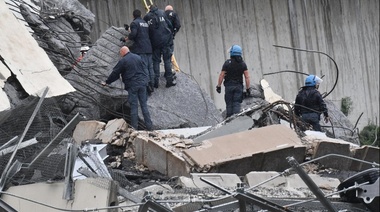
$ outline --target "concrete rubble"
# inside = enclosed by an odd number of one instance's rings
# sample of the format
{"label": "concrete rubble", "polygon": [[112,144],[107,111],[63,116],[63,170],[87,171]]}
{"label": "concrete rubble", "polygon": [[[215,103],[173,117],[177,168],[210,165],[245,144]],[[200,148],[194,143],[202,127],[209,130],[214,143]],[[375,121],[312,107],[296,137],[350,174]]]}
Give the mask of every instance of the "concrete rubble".
{"label": "concrete rubble", "polygon": [[[128,33],[124,28],[112,27],[98,40],[83,59],[73,67],[72,60],[62,60],[61,54],[71,54],[77,56],[80,41],[85,39],[90,31],[93,15],[83,7],[76,6],[78,2],[73,0],[63,1],[62,6],[73,14],[80,13],[87,14],[85,24],[79,29],[70,13],[54,17],[54,21],[44,22],[25,5],[19,5],[20,11],[36,33],[49,32],[49,28],[73,32],[72,38],[65,38],[78,42],[68,49],[67,44],[53,38],[40,42],[39,46],[45,46],[51,60],[59,65],[59,70],[70,85],[66,94],[55,98],[49,98],[30,96],[20,99],[18,93],[25,84],[20,77],[20,88],[1,80],[12,103],[7,104],[11,109],[0,114],[0,132],[6,132],[0,139],[0,166],[2,173],[0,183],[0,209],[7,211],[97,210],[118,211],[204,211],[263,211],[321,211],[332,208],[349,211],[355,209],[374,211],[374,203],[378,202],[379,190],[370,190],[370,185],[378,185],[379,148],[370,146],[360,146],[358,136],[352,132],[353,126],[332,102],[327,102],[331,117],[336,117],[326,127],[326,133],[313,132],[308,125],[297,119],[290,109],[290,103],[275,93],[264,79],[251,87],[251,95],[243,100],[241,113],[223,120],[223,113],[217,110],[210,97],[204,93],[188,75],[177,72],[177,86],[167,89],[156,89],[148,102],[156,131],[144,131],[144,126],[140,124],[138,131],[130,128],[127,122],[128,105],[119,100],[128,96],[118,85],[105,89],[96,83],[105,77],[116,62],[117,49],[122,45],[118,39]],[[371,191],[356,198],[356,205],[339,201],[347,198],[347,191],[338,190],[339,186],[351,191],[367,189]],[[51,48],[60,50],[56,54]]]}

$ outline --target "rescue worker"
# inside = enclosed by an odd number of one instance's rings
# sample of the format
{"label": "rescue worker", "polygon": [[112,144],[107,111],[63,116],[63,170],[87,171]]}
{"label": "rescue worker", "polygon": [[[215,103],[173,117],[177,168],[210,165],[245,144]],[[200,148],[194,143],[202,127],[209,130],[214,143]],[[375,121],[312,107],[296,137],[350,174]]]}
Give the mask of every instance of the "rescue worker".
{"label": "rescue worker", "polygon": [[138,102],[140,105],[144,119],[145,125],[147,130],[152,130],[152,123],[150,115],[147,104],[147,91],[146,91],[149,80],[148,76],[144,70],[144,63],[139,55],[130,52],[128,47],[122,46],[119,52],[120,56],[122,57],[113,69],[112,73],[109,76],[106,81],[101,83],[103,86],[108,85],[115,81],[121,77],[124,84],[124,88],[128,91],[128,101],[130,105],[131,126],[136,130],[138,129]]}
{"label": "rescue worker", "polygon": [[[181,27],[180,19],[179,18],[178,14],[174,11],[172,6],[171,5],[167,5],[165,8],[165,14],[168,21],[168,25],[171,31],[173,36],[173,40],[175,39],[175,36],[177,32],[178,32]],[[173,41],[171,46],[172,54],[174,51],[174,41]]]}
{"label": "rescue worker", "polygon": [[329,119],[328,112],[326,105],[319,91],[318,92],[319,84],[323,81],[318,76],[314,75],[310,75],[306,77],[304,86],[302,86],[296,97],[294,109],[295,114],[301,117],[303,121],[312,125],[314,131],[321,131],[320,116],[323,112],[325,122],[327,123]]}
{"label": "rescue worker", "polygon": [[241,103],[243,99],[243,76],[244,74],[246,90],[248,97],[250,94],[250,79],[248,71],[247,66],[242,57],[242,48],[238,45],[233,45],[230,49],[230,59],[226,60],[223,65],[221,72],[218,79],[218,83],[216,87],[216,91],[221,94],[221,85],[223,81],[225,88],[225,95],[224,97],[226,105],[226,118],[227,118],[236,113],[240,112]]}
{"label": "rescue worker", "polygon": [[147,23],[141,18],[141,11],[137,9],[133,11],[133,17],[134,19],[130,25],[129,29],[130,31],[129,35],[125,39],[125,41],[128,40],[134,41],[132,46],[130,49],[131,52],[137,54],[141,57],[145,64],[144,68],[150,78],[149,82],[149,86],[147,88],[149,94],[154,91],[153,85],[154,83],[154,79],[155,75],[153,69],[152,52],[152,48],[149,36],[149,27]]}
{"label": "rescue worker", "polygon": [[164,11],[160,9],[153,5],[150,6],[150,11],[144,16],[144,20],[148,23],[149,27],[149,35],[152,46],[153,53],[152,58],[153,56],[153,67],[155,74],[154,87],[158,88],[159,84],[160,70],[161,55],[163,60],[165,72],[164,76],[166,79],[166,87],[176,86],[173,77],[171,59],[172,53],[170,49],[173,41],[172,34],[171,30],[170,30],[166,20]]}

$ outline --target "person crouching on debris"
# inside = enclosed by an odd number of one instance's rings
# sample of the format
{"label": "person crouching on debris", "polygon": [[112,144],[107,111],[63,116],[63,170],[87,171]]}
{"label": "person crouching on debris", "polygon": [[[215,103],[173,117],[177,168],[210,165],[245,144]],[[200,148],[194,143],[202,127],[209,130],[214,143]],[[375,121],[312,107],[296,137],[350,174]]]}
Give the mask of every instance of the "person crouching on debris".
{"label": "person crouching on debris", "polygon": [[320,121],[320,116],[323,112],[325,122],[327,123],[329,119],[328,112],[326,105],[319,91],[318,92],[319,84],[323,81],[318,76],[314,75],[308,75],[305,80],[305,84],[300,90],[296,98],[295,102],[294,111],[296,115],[301,117],[303,121],[312,125],[314,131],[321,131],[321,127],[319,123]]}
{"label": "person crouching on debris", "polygon": [[249,96],[250,92],[249,88],[250,86],[250,79],[246,63],[243,61],[242,54],[242,48],[238,45],[233,45],[230,49],[230,59],[226,60],[223,65],[221,72],[218,79],[218,83],[216,87],[216,91],[221,94],[221,85],[224,79],[225,93],[225,97],[224,95],[226,106],[226,119],[232,115],[240,112],[240,105],[243,99],[243,76],[244,74],[247,95]]}
{"label": "person crouching on debris", "polygon": [[149,76],[144,70],[144,63],[140,56],[129,51],[129,48],[125,46],[122,46],[119,52],[120,56],[122,57],[113,69],[112,73],[109,76],[106,81],[101,83],[103,86],[108,85],[115,81],[121,77],[124,84],[125,88],[128,92],[128,101],[130,105],[131,126],[137,130],[138,128],[138,101],[139,101],[144,119],[145,125],[147,130],[152,130],[152,123],[150,115],[147,104],[147,87],[149,80]]}

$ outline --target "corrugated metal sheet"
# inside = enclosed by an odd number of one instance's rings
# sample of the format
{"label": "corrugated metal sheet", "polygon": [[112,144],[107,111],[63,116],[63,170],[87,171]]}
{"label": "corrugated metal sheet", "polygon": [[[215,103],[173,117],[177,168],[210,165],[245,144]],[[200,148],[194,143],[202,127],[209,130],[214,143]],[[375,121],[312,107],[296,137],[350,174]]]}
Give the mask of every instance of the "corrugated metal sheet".
{"label": "corrugated metal sheet", "polygon": [[[204,1],[196,0],[153,1],[162,9],[169,1],[179,15],[182,21],[182,27],[175,40],[175,55],[182,71],[192,75],[198,82],[211,96],[219,108],[224,108],[223,95],[216,93],[214,88],[217,82],[218,75],[224,61],[228,56],[228,48],[235,43],[242,46],[245,59],[249,69],[252,82],[257,83],[264,77],[270,84],[273,90],[290,102],[294,100],[299,88],[303,82],[304,76],[291,73],[285,73],[274,75],[264,75],[269,73],[287,70],[299,71],[325,76],[320,92],[328,92],[333,88],[337,74],[334,63],[325,55],[273,47],[273,45],[278,45],[313,50],[323,52],[331,56],[336,62],[339,68],[339,79],[334,90],[327,98],[334,101],[338,107],[342,98],[349,97],[353,100],[352,111],[349,115],[351,122],[355,123],[360,114],[364,113],[358,125],[362,127],[379,118],[379,0],[347,0],[343,1],[333,0],[284,0],[280,1],[270,0],[210,0]],[[92,37],[95,39],[110,26],[121,26],[132,21],[132,12],[135,8],[145,11],[141,0],[79,0],[95,14],[97,20]]]}

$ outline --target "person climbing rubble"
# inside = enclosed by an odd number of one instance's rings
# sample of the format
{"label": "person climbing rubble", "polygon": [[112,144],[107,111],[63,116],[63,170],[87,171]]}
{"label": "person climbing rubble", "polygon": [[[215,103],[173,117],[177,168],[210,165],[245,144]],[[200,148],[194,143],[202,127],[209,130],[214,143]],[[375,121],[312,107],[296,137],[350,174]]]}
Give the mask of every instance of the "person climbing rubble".
{"label": "person climbing rubble", "polygon": [[129,30],[130,32],[127,37],[123,37],[119,40],[124,41],[129,40],[134,41],[132,47],[130,47],[130,52],[137,54],[141,57],[144,62],[144,68],[148,75],[150,79],[149,84],[147,88],[149,94],[151,94],[154,90],[153,86],[155,74],[154,75],[152,56],[152,49],[151,42],[149,36],[149,27],[147,23],[141,18],[141,11],[137,9],[133,11],[133,16],[134,20],[130,23]]}
{"label": "person climbing rubble", "polygon": [[224,63],[218,79],[218,83],[216,87],[216,91],[221,94],[221,85],[224,80],[225,91],[225,95],[224,97],[226,105],[226,118],[227,118],[236,113],[240,112],[241,107],[241,103],[243,100],[243,74],[245,79],[246,92],[249,97],[250,93],[250,79],[247,66],[242,57],[242,48],[238,45],[233,45],[230,49],[230,59],[226,60]]}
{"label": "person climbing rubble", "polygon": [[303,121],[312,125],[314,131],[321,131],[320,118],[321,113],[325,114],[324,115],[324,121],[327,123],[329,119],[328,112],[327,108],[322,96],[318,90],[320,84],[323,80],[318,77],[319,76],[314,75],[310,75],[306,77],[304,86],[301,88],[296,97],[294,108],[294,111],[296,115],[301,117]]}
{"label": "person climbing rubble", "polygon": [[124,84],[125,88],[128,92],[128,101],[130,105],[131,126],[136,130],[138,129],[138,102],[140,105],[144,119],[145,125],[147,130],[150,131],[152,130],[152,123],[150,115],[147,104],[147,91],[146,91],[149,80],[149,76],[147,74],[144,70],[144,63],[140,56],[131,52],[127,46],[122,46],[119,52],[120,56],[122,57],[113,69],[112,73],[109,76],[106,81],[100,83],[104,86],[108,85],[115,81],[121,77]]}

